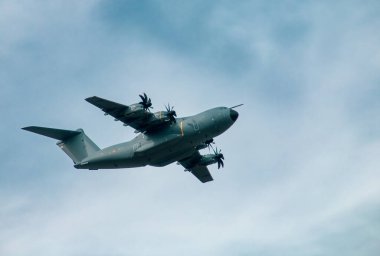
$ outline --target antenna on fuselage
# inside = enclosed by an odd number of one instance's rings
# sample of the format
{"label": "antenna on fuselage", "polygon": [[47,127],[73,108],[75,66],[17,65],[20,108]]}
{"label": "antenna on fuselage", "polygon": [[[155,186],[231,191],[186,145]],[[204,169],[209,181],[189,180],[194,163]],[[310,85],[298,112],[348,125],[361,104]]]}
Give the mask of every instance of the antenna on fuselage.
{"label": "antenna on fuselage", "polygon": [[239,107],[245,104],[240,104],[232,107],[230,107],[231,109]]}

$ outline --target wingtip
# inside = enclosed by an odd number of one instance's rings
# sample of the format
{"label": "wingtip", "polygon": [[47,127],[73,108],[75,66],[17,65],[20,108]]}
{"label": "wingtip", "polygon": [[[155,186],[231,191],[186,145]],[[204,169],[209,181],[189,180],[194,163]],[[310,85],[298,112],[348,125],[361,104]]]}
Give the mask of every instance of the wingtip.
{"label": "wingtip", "polygon": [[206,180],[200,181],[203,183],[205,183],[213,181],[214,179],[212,177]]}
{"label": "wingtip", "polygon": [[20,128],[27,131],[30,131],[34,128],[36,127],[34,126],[29,126],[25,127]]}
{"label": "wingtip", "polygon": [[96,96],[93,96],[85,98],[86,101],[88,102],[92,101],[90,100],[96,98]]}

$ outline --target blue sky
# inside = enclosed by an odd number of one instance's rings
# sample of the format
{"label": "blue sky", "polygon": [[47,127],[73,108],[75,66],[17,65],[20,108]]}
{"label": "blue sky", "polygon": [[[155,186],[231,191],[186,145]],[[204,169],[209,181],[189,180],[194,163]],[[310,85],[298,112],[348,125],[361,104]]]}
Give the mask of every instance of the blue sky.
{"label": "blue sky", "polygon": [[[378,255],[380,248],[380,118],[380,16],[380,3],[376,1],[190,1],[179,3],[175,1],[27,1],[0,0],[0,111],[4,121],[1,126],[0,189],[0,255],[7,255],[282,255]],[[71,129],[82,128],[101,148],[134,137],[133,131],[114,121],[86,102],[84,98],[95,95],[124,103],[136,103],[141,92],[148,92],[156,110],[170,102],[180,116],[191,115],[216,106],[231,106],[242,103],[239,119],[231,129],[215,140],[227,159],[224,170],[209,167],[216,181],[203,185],[179,166],[171,165],[164,168],[149,167],[129,170],[79,171],[73,168],[71,160],[49,139],[21,131],[21,127],[35,125]]]}

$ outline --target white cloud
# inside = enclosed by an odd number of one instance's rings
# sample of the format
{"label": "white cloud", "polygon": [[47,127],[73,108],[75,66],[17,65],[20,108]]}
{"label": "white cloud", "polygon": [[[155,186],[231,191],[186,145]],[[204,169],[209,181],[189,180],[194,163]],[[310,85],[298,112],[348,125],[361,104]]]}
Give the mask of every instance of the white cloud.
{"label": "white cloud", "polygon": [[[93,11],[97,6],[87,1],[73,7],[58,1],[26,12],[27,3],[17,4],[7,1],[0,6],[7,11],[0,24],[16,23],[13,31],[5,25],[0,27],[7,35],[0,53],[16,61],[6,78],[11,83],[4,102],[12,102],[12,108],[2,108],[1,112],[15,116],[5,127],[9,138],[2,137],[5,145],[17,144],[17,150],[7,147],[1,170],[14,171],[2,174],[0,253],[6,255],[44,254],[81,255],[170,255],[174,254],[191,255],[251,254],[255,252],[266,255],[307,254],[331,254],[337,247],[324,241],[325,235],[340,244],[336,233],[358,242],[363,236],[369,240],[379,238],[377,230],[347,235],[352,228],[364,228],[373,222],[358,223],[353,221],[368,214],[359,209],[367,209],[371,216],[378,213],[379,144],[377,135],[368,136],[364,127],[356,123],[358,119],[378,127],[378,120],[361,119],[362,111],[378,114],[377,110],[366,104],[378,81],[379,36],[375,33],[378,20],[367,7],[348,6],[323,4],[303,5],[294,13],[262,4],[261,8],[269,8],[269,12],[250,18],[251,5],[222,5],[215,7],[206,24],[222,42],[237,41],[252,60],[243,73],[228,72],[225,68],[197,59],[201,54],[211,57],[215,53],[206,45],[197,53],[174,51],[155,41],[146,41],[147,35],[122,30],[117,37],[102,26]],[[27,122],[43,122],[59,126],[82,126],[98,145],[104,146],[132,137],[132,133],[83,101],[86,96],[96,95],[126,103],[138,100],[137,95],[145,90],[152,98],[156,109],[170,101],[181,115],[189,115],[215,105],[231,106],[243,102],[238,121],[227,133],[216,139],[226,158],[226,168],[220,172],[211,167],[215,182],[203,185],[179,166],[113,171],[77,171],[53,143],[46,139],[14,132],[13,128]],[[39,49],[42,57],[23,62],[13,47],[28,40],[38,40],[41,36],[47,40]],[[278,29],[299,22],[306,23],[305,31],[295,35],[302,42],[288,48],[289,42]],[[17,67],[29,68],[33,71],[26,76],[31,88],[14,89]],[[41,72],[49,66],[51,59],[57,59],[59,71]],[[48,35],[56,35],[65,42],[65,47],[54,47],[55,41]],[[339,252],[347,253],[357,245],[353,242]],[[41,92],[31,100],[30,95],[35,90]],[[375,246],[366,254],[377,255]],[[50,12],[50,19],[44,18],[43,12]],[[33,55],[34,50],[28,49],[23,52]],[[100,29],[95,33],[86,29]],[[355,113],[355,106],[363,109]]]}

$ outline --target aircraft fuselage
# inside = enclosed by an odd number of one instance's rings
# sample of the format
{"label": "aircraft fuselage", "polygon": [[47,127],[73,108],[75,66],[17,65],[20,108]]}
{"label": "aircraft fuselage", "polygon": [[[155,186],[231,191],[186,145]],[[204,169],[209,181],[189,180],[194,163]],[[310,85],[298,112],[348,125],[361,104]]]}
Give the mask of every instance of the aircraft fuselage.
{"label": "aircraft fuselage", "polygon": [[94,154],[84,159],[79,163],[74,166],[79,169],[108,169],[123,168],[140,167],[148,165],[155,166],[164,166],[185,158],[194,151],[190,150],[200,145],[204,145],[205,141],[212,139],[226,131],[236,121],[238,114],[235,110],[225,107],[217,107],[189,117],[177,118],[175,123],[170,124],[166,128],[154,133],[150,133],[140,134],[130,141],[111,146],[98,151]]}

